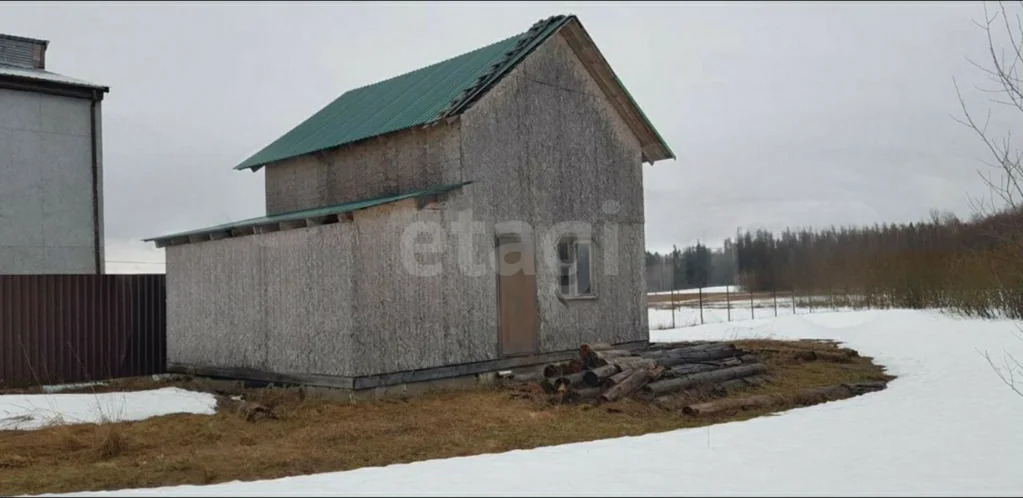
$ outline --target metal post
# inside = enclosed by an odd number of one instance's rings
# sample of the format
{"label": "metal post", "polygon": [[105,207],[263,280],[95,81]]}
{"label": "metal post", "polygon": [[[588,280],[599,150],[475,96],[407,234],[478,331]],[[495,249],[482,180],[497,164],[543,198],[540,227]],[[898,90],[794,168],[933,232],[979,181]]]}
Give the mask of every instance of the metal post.
{"label": "metal post", "polygon": [[829,284],[829,298],[832,311],[836,311],[837,309],[835,304],[834,295],[834,291],[833,286]]}
{"label": "metal post", "polygon": [[703,310],[702,303],[702,287],[700,287],[699,290],[699,303],[700,321],[701,325],[704,324]]}
{"label": "metal post", "polygon": [[774,287],[772,293],[773,296],[774,314],[776,318],[778,316],[777,299],[777,291],[776,287]]}
{"label": "metal post", "polygon": [[812,294],[812,293],[809,289],[807,294],[809,305],[809,312],[811,315],[814,311],[814,300]]}
{"label": "metal post", "polygon": [[794,287],[793,288],[791,292],[792,310],[792,314],[796,316],[796,293]]}
{"label": "metal post", "polygon": [[731,322],[730,321],[730,285],[726,285],[726,305],[727,321]]}

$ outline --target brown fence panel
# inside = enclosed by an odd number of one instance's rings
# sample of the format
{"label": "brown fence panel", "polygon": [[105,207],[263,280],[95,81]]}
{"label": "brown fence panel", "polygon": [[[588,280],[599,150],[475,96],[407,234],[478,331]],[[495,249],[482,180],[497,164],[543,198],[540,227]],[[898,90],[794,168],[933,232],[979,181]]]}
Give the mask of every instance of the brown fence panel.
{"label": "brown fence panel", "polygon": [[166,365],[165,276],[161,274],[133,275],[0,275],[0,388],[88,381],[165,372]]}

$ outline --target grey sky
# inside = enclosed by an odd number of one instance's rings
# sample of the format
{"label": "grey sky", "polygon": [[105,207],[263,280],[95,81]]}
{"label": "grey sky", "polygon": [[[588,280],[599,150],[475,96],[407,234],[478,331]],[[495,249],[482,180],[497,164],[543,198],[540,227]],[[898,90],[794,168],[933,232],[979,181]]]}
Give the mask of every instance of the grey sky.
{"label": "grey sky", "polygon": [[[984,80],[964,57],[983,58],[986,42],[972,20],[983,17],[980,3],[533,3],[237,3],[4,4],[0,32],[49,39],[48,69],[112,87],[104,103],[105,209],[108,260],[162,261],[162,252],[139,242],[140,238],[263,215],[263,173],[235,172],[232,167],[347,90],[415,69],[521,32],[540,18],[563,13],[576,13],[614,69],[679,158],[644,167],[648,248],[660,250],[701,240],[717,245],[738,228],[847,224],[918,220],[935,208],[969,215],[968,193],[984,192],[976,173],[984,153],[975,137],[949,117],[958,111],[952,77],[968,88]],[[111,269],[160,268],[111,264]]]}

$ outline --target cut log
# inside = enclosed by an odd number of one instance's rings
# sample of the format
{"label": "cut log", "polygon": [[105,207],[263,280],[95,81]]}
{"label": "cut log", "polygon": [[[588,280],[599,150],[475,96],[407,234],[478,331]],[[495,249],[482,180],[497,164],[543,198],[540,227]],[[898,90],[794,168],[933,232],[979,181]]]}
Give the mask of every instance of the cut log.
{"label": "cut log", "polygon": [[721,344],[720,342],[708,341],[682,341],[678,342],[654,343],[647,349],[652,350],[672,349],[699,346]]}
{"label": "cut log", "polygon": [[657,360],[658,364],[666,368],[686,363],[692,363],[706,361],[718,360],[736,356],[737,352],[734,348],[730,349],[721,349],[695,352],[682,355],[667,356]]}
{"label": "cut log", "polygon": [[718,383],[733,379],[757,375],[766,372],[766,367],[760,363],[756,363],[720,369],[688,375],[682,377],[651,382],[642,388],[644,392],[658,394],[676,391],[704,383]]}
{"label": "cut log", "polygon": [[594,352],[599,358],[604,359],[609,361],[616,358],[633,356],[632,352],[625,350],[605,350],[601,351],[596,351]]}
{"label": "cut log", "polygon": [[645,357],[658,357],[656,358],[671,356],[686,356],[686,355],[719,350],[736,350],[735,346],[728,343],[711,343],[694,346],[653,351],[646,351],[641,354]]}
{"label": "cut log", "polygon": [[620,368],[616,365],[612,364],[603,366],[584,372],[583,379],[584,382],[587,386],[594,387],[600,386],[607,378],[619,372]]}
{"label": "cut log", "polygon": [[690,405],[683,408],[682,413],[686,415],[699,416],[755,408],[762,408],[780,404],[789,399],[793,402],[803,404],[812,404],[830,400],[842,399],[861,394],[863,389],[884,389],[884,382],[865,382],[863,383],[841,384],[815,388],[805,389],[794,394],[789,398],[779,395],[760,395],[741,398],[720,400]]}
{"label": "cut log", "polygon": [[584,384],[583,379],[586,371],[581,371],[573,374],[565,375],[556,379],[554,383],[555,390],[560,390],[562,386],[571,387],[580,386]]}
{"label": "cut log", "polygon": [[595,343],[586,345],[590,350],[597,351],[601,351],[610,350],[614,347],[607,343]]}
{"label": "cut log", "polygon": [[627,357],[623,358],[617,358],[609,361],[610,363],[618,366],[620,370],[631,369],[638,369],[642,368],[651,369],[658,365],[657,361],[652,359],[636,357]]}
{"label": "cut log", "polygon": [[757,395],[743,398],[727,399],[695,404],[689,405],[682,409],[682,414],[692,416],[703,416],[727,412],[767,407],[782,403],[784,398],[777,395]]}
{"label": "cut log", "polygon": [[614,401],[623,397],[627,396],[641,387],[648,382],[654,374],[654,370],[643,368],[631,371],[633,372],[622,381],[608,389],[600,396],[601,401],[608,402]]}
{"label": "cut log", "polygon": [[691,374],[716,370],[720,368],[716,365],[700,363],[690,363],[688,364],[684,364],[673,367],[667,370],[665,376],[672,378]]}
{"label": "cut log", "polygon": [[736,366],[743,364],[742,360],[737,357],[731,357],[715,361],[714,363],[723,367],[727,367]]}
{"label": "cut log", "polygon": [[562,364],[549,364],[544,367],[543,374],[545,378],[556,378],[562,376],[564,373],[564,369]]}
{"label": "cut log", "polygon": [[613,375],[607,378],[604,383],[607,387],[613,386],[618,384],[625,380],[631,374],[633,370],[631,369],[623,369],[618,373]]}

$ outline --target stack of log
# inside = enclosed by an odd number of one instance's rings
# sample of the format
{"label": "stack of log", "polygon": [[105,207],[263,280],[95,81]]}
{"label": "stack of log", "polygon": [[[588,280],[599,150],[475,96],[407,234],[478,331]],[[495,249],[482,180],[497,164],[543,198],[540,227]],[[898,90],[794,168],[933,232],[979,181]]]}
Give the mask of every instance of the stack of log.
{"label": "stack of log", "polygon": [[[738,348],[733,344],[718,342],[657,343],[639,351],[615,349],[606,344],[581,345],[579,358],[564,363],[548,365],[544,368],[541,384],[544,390],[562,403],[583,402],[610,402],[630,397],[688,416],[703,416],[783,405],[804,405],[845,398],[884,389],[886,381],[869,381],[812,388],[785,395],[765,394],[736,398],[711,399],[743,388],[761,386],[766,380],[767,368],[755,354]],[[801,351],[815,356],[799,357],[803,361],[819,360],[847,362],[856,353],[851,350],[842,350],[836,353],[820,351]]]}
{"label": "stack of log", "polygon": [[736,348],[734,344],[717,342],[687,342],[683,343],[659,343],[639,351],[615,349],[606,344],[581,345],[579,358],[565,363],[545,366],[541,385],[547,393],[560,395],[562,402],[592,401],[610,402],[631,396],[645,400],[667,403],[673,394],[692,390],[741,385],[755,385],[760,382],[767,369],[753,353]]}

